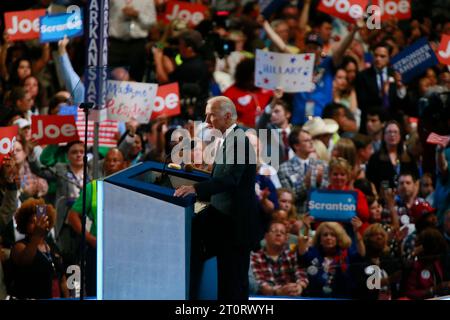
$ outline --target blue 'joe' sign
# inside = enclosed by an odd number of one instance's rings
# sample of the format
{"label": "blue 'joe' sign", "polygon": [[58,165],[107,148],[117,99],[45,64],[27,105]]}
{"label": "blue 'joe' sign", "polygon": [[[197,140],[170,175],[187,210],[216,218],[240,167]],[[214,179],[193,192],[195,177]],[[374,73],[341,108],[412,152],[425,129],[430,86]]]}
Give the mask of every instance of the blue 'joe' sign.
{"label": "blue 'joe' sign", "polygon": [[426,69],[439,63],[433,50],[429,44],[426,38],[422,38],[413,44],[402,51],[391,59],[391,63],[394,70],[398,71],[402,76],[403,83],[409,83],[416,77],[423,73]]}
{"label": "blue 'joe' sign", "polygon": [[40,18],[40,42],[43,43],[50,42],[54,42],[58,41],[62,39],[66,36],[70,38],[82,35],[83,33],[83,29],[82,16],[81,12],[77,12],[73,13],[68,13],[51,15],[47,15]]}
{"label": "blue 'joe' sign", "polygon": [[309,210],[309,214],[315,218],[315,220],[326,221],[335,221],[348,222],[356,215],[357,199],[357,193],[353,191],[342,191],[332,190],[312,189],[309,194],[308,206]]}

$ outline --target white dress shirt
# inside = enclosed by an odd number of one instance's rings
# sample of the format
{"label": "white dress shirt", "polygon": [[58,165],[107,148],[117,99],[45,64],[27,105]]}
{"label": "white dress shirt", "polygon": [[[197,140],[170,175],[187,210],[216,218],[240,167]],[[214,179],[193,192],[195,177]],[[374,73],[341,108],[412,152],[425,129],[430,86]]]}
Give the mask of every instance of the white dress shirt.
{"label": "white dress shirt", "polygon": [[[148,0],[116,0],[110,1],[109,16],[110,16],[109,23],[109,35],[110,37],[124,40],[144,38],[148,36],[150,26],[156,22],[156,12],[154,4],[154,1]],[[139,13],[137,18],[129,18],[123,14],[122,10],[126,5],[133,7]]]}

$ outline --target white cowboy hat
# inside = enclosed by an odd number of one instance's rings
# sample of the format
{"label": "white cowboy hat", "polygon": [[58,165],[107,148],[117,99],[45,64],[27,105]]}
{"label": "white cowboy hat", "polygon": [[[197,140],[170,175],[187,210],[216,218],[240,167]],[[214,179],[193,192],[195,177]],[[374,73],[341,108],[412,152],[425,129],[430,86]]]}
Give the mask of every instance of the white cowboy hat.
{"label": "white cowboy hat", "polygon": [[337,132],[339,128],[338,124],[335,120],[331,119],[323,119],[320,117],[314,117],[306,122],[303,126],[302,128],[310,133],[312,137],[314,137],[325,134],[333,134]]}

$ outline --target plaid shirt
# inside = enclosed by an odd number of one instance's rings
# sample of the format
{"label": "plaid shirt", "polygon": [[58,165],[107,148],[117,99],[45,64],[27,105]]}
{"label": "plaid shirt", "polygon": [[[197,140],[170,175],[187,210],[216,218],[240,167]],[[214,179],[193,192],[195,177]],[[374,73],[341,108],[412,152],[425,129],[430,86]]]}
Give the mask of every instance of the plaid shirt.
{"label": "plaid shirt", "polygon": [[[278,174],[282,187],[290,189],[294,192],[296,199],[296,206],[299,213],[305,213],[308,211],[307,206],[308,189],[306,188],[304,179],[307,171],[312,169],[311,180],[311,188],[324,188],[328,186],[328,165],[324,162],[320,160],[310,159],[307,168],[302,164],[299,158],[297,156],[281,164]],[[319,165],[323,166],[323,175],[321,184],[317,184],[317,166]]]}
{"label": "plaid shirt", "polygon": [[260,288],[263,284],[267,284],[271,286],[275,286],[284,285],[290,283],[294,283],[307,282],[307,277],[305,272],[299,267],[297,251],[296,250],[292,251],[287,248],[283,251],[275,262],[271,257],[267,255],[264,248],[256,252],[252,252],[251,257],[251,267],[256,280]]}

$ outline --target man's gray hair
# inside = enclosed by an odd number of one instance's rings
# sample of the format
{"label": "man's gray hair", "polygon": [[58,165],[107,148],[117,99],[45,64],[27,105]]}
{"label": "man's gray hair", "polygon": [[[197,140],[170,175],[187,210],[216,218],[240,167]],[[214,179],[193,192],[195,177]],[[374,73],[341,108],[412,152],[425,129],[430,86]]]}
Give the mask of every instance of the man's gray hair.
{"label": "man's gray hair", "polygon": [[210,103],[213,105],[217,105],[219,108],[223,116],[227,113],[231,113],[232,117],[231,117],[234,122],[238,121],[237,120],[237,113],[235,105],[231,99],[225,96],[218,96],[212,98],[208,100],[208,103]]}

